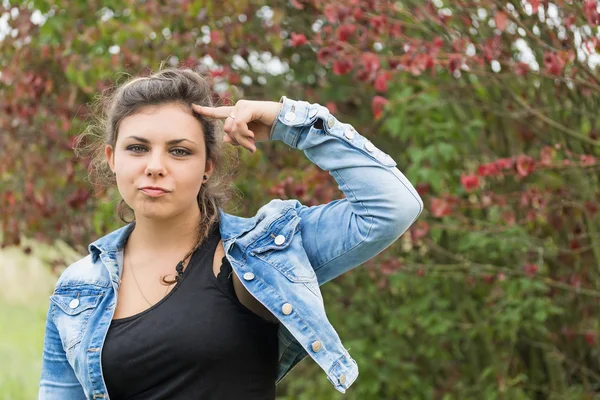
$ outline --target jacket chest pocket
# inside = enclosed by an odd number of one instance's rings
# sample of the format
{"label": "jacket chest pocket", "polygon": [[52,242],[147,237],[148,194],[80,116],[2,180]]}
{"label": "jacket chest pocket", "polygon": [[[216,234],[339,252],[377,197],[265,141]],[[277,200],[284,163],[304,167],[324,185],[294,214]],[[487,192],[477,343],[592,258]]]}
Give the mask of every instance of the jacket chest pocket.
{"label": "jacket chest pocket", "polygon": [[58,290],[49,298],[54,305],[53,310],[53,316],[54,322],[59,332],[63,346],[67,354],[70,354],[81,341],[87,329],[89,319],[92,313],[97,307],[101,300],[103,292],[99,290],[81,289],[70,288],[67,290]]}
{"label": "jacket chest pocket", "polygon": [[309,261],[302,243],[302,239],[300,229],[301,218],[297,216],[287,216],[287,214],[275,221],[268,229],[268,233],[262,236],[258,239],[250,252],[251,255],[256,257],[274,267],[288,279],[293,282],[312,282],[316,281],[316,275]]}

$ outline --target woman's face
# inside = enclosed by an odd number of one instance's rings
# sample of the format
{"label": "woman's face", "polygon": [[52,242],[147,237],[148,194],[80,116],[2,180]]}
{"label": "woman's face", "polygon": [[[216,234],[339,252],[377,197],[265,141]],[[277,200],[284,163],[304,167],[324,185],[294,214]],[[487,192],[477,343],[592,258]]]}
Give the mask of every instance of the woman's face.
{"label": "woman's face", "polygon": [[[213,170],[213,163],[206,158],[204,135],[201,123],[189,111],[185,111],[182,105],[169,104],[147,108],[134,115],[128,116],[121,121],[115,146],[106,146],[105,153],[111,169],[116,173],[117,186],[122,197],[129,206],[134,210],[136,218],[167,219],[184,213],[197,212],[197,195],[203,182],[203,174],[209,177]],[[164,192],[143,188],[158,187],[164,189]]]}

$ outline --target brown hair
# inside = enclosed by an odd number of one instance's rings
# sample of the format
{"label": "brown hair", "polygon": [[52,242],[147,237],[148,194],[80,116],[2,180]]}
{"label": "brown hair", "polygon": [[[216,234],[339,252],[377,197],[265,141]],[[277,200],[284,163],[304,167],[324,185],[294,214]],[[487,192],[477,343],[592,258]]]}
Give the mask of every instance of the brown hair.
{"label": "brown hair", "polygon": [[[88,160],[89,179],[100,189],[116,186],[116,181],[106,159],[104,151],[105,145],[110,145],[114,148],[117,140],[119,126],[122,120],[149,107],[170,104],[177,104],[189,110],[202,126],[204,134],[206,157],[214,163],[214,169],[210,179],[203,184],[197,196],[201,217],[197,231],[196,246],[185,256],[184,260],[188,258],[199,245],[203,242],[219,219],[218,209],[226,203],[232,192],[231,177],[228,173],[234,154],[226,151],[222,148],[223,126],[216,120],[207,119],[192,111],[191,103],[206,106],[214,106],[218,97],[212,89],[212,84],[208,79],[191,69],[165,68],[149,75],[130,78],[121,85],[108,89],[108,93],[102,93],[93,106],[92,121],[83,133],[78,136],[74,148],[76,155]],[[117,209],[117,214],[121,221],[129,223],[135,220],[134,212],[121,197]],[[177,282],[167,280],[163,276],[162,281],[168,285]],[[127,214],[131,214],[131,218],[127,218]]]}

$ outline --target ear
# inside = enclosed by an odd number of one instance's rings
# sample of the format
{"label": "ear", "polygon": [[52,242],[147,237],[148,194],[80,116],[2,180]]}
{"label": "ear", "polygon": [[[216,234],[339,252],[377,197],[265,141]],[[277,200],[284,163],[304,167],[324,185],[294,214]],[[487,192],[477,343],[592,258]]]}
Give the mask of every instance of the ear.
{"label": "ear", "polygon": [[114,152],[112,146],[108,145],[106,145],[105,148],[105,155],[110,168],[111,168],[112,171],[114,171]]}
{"label": "ear", "polygon": [[204,172],[206,176],[207,174],[209,178],[214,171],[214,162],[210,159],[206,161],[205,167],[205,171]]}

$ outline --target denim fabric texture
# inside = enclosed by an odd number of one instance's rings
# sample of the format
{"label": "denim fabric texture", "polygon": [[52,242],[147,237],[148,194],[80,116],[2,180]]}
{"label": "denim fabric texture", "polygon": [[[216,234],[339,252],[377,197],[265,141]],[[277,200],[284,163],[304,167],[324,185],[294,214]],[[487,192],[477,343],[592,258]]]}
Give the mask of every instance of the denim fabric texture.
{"label": "denim fabric texture", "polygon": [[[295,200],[274,200],[260,208],[254,217],[244,218],[228,214],[220,210],[220,230],[227,258],[247,290],[279,320],[279,361],[278,382],[285,377],[294,366],[308,355],[322,368],[335,389],[343,394],[358,377],[358,366],[342,343],[338,334],[327,318],[320,290],[321,285],[374,257],[400,237],[422,212],[423,203],[413,186],[396,167],[396,162],[355,130],[351,125],[340,122],[324,106],[289,99],[285,96],[280,99],[283,104],[271,132],[271,140],[279,140],[296,149],[302,150],[311,161],[331,174],[346,197],[323,205],[308,207]],[[132,222],[88,245],[89,255],[71,265],[62,273],[51,296],[46,325],[39,399],[108,399],[101,366],[101,353],[104,340],[114,314],[123,264],[123,246],[136,223]]]}

